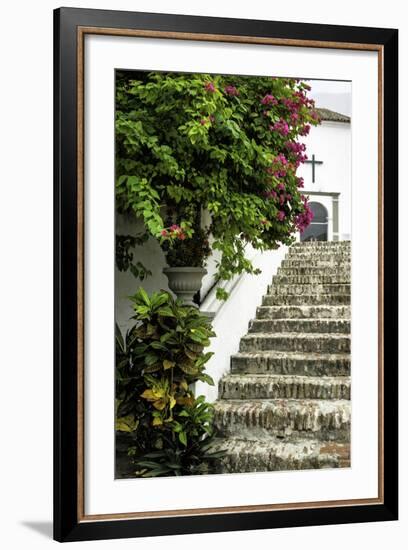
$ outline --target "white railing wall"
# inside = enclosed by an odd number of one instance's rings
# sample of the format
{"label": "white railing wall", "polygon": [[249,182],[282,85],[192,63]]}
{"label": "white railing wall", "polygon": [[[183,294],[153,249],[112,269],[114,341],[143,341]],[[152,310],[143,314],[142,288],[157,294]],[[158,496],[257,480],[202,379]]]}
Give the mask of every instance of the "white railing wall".
{"label": "white railing wall", "polygon": [[262,273],[258,275],[244,274],[228,282],[225,288],[231,294],[226,302],[220,302],[215,297],[216,288],[211,291],[201,305],[200,310],[209,313],[216,313],[213,322],[213,328],[217,336],[213,338],[210,350],[215,353],[207,364],[206,372],[215,380],[215,387],[199,382],[195,386],[196,395],[204,395],[208,401],[213,402],[218,398],[218,383],[222,376],[229,372],[231,355],[238,353],[240,338],[247,333],[249,321],[255,317],[256,309],[261,304],[263,295],[266,294],[268,285],[272,283],[272,278],[276,273],[287,250],[287,246],[281,246],[278,250],[264,252],[254,251],[250,257],[255,267],[261,268]]}

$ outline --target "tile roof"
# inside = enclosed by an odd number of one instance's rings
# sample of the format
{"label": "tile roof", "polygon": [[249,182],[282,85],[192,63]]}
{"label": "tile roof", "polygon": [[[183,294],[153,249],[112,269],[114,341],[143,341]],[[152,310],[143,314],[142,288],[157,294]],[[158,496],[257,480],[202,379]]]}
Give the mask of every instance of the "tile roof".
{"label": "tile roof", "polygon": [[325,108],[316,108],[316,110],[320,117],[322,121],[330,121],[346,123],[350,123],[351,119],[347,116]]}

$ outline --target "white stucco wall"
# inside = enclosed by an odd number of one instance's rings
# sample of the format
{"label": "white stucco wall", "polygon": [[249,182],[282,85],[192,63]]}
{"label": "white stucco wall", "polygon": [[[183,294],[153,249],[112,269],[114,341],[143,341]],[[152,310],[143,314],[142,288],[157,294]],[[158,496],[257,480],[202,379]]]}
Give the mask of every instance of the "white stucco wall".
{"label": "white stucco wall", "polygon": [[210,350],[215,353],[207,364],[206,369],[209,375],[213,377],[216,386],[211,386],[198,382],[196,386],[196,395],[205,395],[206,399],[211,402],[215,401],[218,395],[218,382],[223,375],[229,372],[231,355],[237,353],[241,337],[247,333],[249,321],[255,317],[256,309],[261,304],[263,295],[267,293],[267,288],[276,272],[287,250],[287,246],[282,246],[277,250],[263,252],[248,250],[248,257],[252,259],[253,264],[262,270],[261,274],[257,275],[244,274],[229,282],[226,288],[230,294],[227,301],[220,303],[215,298],[215,289],[211,292],[203,303],[201,309],[203,311],[210,311],[218,310],[212,324],[217,337],[212,339]]}
{"label": "white stucco wall", "polygon": [[[123,332],[132,324],[129,320],[133,313],[129,296],[135,294],[141,285],[149,294],[160,289],[169,290],[167,282],[167,277],[162,273],[162,269],[166,266],[165,257],[156,239],[150,237],[149,240],[141,246],[134,249],[134,261],[139,261],[148,269],[152,270],[152,276],[147,277],[143,282],[135,278],[129,271],[125,272],[120,272],[115,267],[115,310],[116,320]],[[135,235],[144,231],[143,222],[135,220],[131,218],[118,215],[116,222],[116,234],[125,235]]]}
{"label": "white stucco wall", "polygon": [[[318,127],[312,127],[309,135],[302,139],[307,148],[306,154],[311,161],[313,153],[316,160],[323,161],[322,165],[315,165],[315,183],[312,182],[312,164],[301,165],[298,170],[298,175],[303,177],[305,182],[304,189],[305,194],[318,192],[323,193],[339,193],[339,240],[346,240],[351,239],[351,124],[347,123],[323,121]],[[332,198],[328,195],[310,195],[310,200],[322,203],[328,209],[329,217],[329,241],[332,237]]]}

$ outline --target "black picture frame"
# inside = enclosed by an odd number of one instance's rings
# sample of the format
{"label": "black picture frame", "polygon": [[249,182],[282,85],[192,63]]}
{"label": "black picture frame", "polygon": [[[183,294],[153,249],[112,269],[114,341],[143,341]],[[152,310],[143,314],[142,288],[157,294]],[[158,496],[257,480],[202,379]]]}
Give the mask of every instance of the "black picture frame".
{"label": "black picture frame", "polygon": [[[396,520],[398,516],[398,421],[397,414],[398,376],[397,372],[398,326],[398,274],[398,211],[398,30],[390,29],[203,17],[69,8],[59,8],[54,13],[54,266],[54,484],[54,538],[59,541],[68,541],[273,528],[284,527]],[[383,185],[383,227],[382,250],[383,342],[382,353],[387,363],[382,379],[383,473],[383,494],[380,502],[367,504],[308,507],[290,509],[178,515],[163,517],[81,520],[78,489],[83,480],[79,480],[78,425],[78,388],[81,383],[77,369],[81,329],[78,323],[77,306],[81,293],[78,283],[78,268],[80,252],[78,245],[78,161],[78,100],[78,29],[82,27],[115,29],[117,35],[126,29],[159,32],[216,35],[220,37],[260,37],[309,43],[333,43],[377,45],[382,51],[382,138],[381,142]]]}

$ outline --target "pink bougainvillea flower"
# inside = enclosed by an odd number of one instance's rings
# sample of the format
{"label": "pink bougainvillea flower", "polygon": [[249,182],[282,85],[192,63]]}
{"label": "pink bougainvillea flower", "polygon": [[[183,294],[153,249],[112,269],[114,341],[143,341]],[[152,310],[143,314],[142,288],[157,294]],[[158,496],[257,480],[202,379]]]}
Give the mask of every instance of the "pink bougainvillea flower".
{"label": "pink bougainvillea flower", "polygon": [[274,160],[275,164],[277,162],[283,163],[281,164],[286,165],[288,161],[283,153],[281,153],[277,155],[277,156]]}
{"label": "pink bougainvillea flower", "polygon": [[227,95],[234,96],[238,96],[239,94],[239,92],[235,86],[231,85],[227,85],[224,89],[224,90]]}
{"label": "pink bougainvillea flower", "polygon": [[297,112],[300,106],[301,101],[299,102],[300,97],[295,99],[297,100],[289,99],[283,99],[282,102],[285,106],[290,112],[292,114],[297,116]]}
{"label": "pink bougainvillea flower", "polygon": [[308,99],[304,93],[300,91],[298,91],[294,94],[298,102],[302,105],[306,105],[308,101]]}
{"label": "pink bougainvillea flower", "polygon": [[305,162],[308,157],[303,153],[306,149],[306,145],[303,143],[288,141],[284,144],[288,151],[289,150],[291,155],[295,156],[294,163],[296,168],[297,168],[301,165],[300,164]]}
{"label": "pink bougainvillea flower", "polygon": [[180,230],[180,226],[176,224],[173,224],[170,228],[171,231],[176,231]]}
{"label": "pink bougainvillea flower", "polygon": [[304,211],[296,216],[295,219],[295,224],[298,230],[302,233],[304,232],[304,231],[310,224],[313,219],[314,215],[309,205],[305,202],[304,205]]}
{"label": "pink bougainvillea flower", "polygon": [[300,129],[299,134],[303,136],[307,136],[309,134],[311,127],[309,124],[306,124]]}
{"label": "pink bougainvillea flower", "polygon": [[288,135],[289,131],[289,127],[286,121],[282,119],[280,119],[280,120],[269,127],[271,131],[275,131],[279,133],[284,136]]}
{"label": "pink bougainvillea flower", "polygon": [[276,105],[278,102],[275,97],[271,94],[267,94],[262,98],[261,103],[263,105]]}
{"label": "pink bougainvillea flower", "polygon": [[167,234],[168,234],[166,229],[163,229],[160,234],[163,236],[167,236]]}
{"label": "pink bougainvillea flower", "polygon": [[186,236],[185,234],[181,232],[181,233],[178,234],[178,239],[181,240],[185,240]]}
{"label": "pink bougainvillea flower", "polygon": [[284,146],[291,152],[296,154],[300,154],[306,150],[306,146],[304,143],[287,141]]}
{"label": "pink bougainvillea flower", "polygon": [[277,189],[281,191],[284,191],[285,189],[285,185],[283,183],[279,183],[277,186]]}
{"label": "pink bougainvillea flower", "polygon": [[304,186],[304,178],[302,177],[297,177],[296,179],[297,187],[299,188],[303,188]]}
{"label": "pink bougainvillea flower", "polygon": [[211,92],[215,92],[216,90],[216,89],[213,83],[211,82],[207,82],[205,85],[205,90]]}
{"label": "pink bougainvillea flower", "polygon": [[283,221],[286,217],[286,215],[284,211],[280,210],[279,212],[278,210],[277,217],[278,221]]}
{"label": "pink bougainvillea flower", "polygon": [[269,190],[271,191],[266,191],[264,194],[265,197],[268,198],[276,198],[277,196],[277,194],[275,190]]}
{"label": "pink bougainvillea flower", "polygon": [[300,164],[305,162],[308,158],[307,155],[301,154],[299,154],[296,160],[295,164],[296,168],[298,168]]}
{"label": "pink bougainvillea flower", "polygon": [[201,125],[205,125],[207,123],[207,119],[201,119],[200,122]]}

